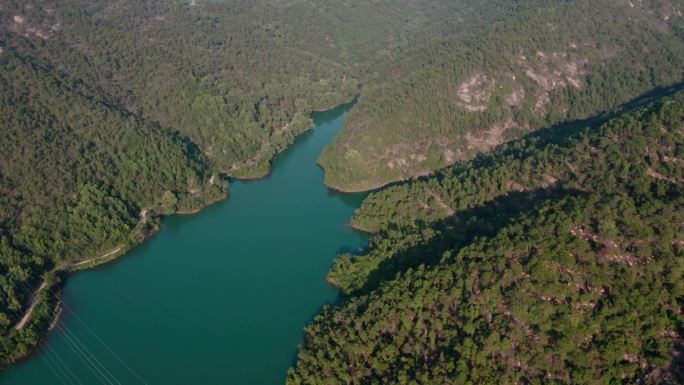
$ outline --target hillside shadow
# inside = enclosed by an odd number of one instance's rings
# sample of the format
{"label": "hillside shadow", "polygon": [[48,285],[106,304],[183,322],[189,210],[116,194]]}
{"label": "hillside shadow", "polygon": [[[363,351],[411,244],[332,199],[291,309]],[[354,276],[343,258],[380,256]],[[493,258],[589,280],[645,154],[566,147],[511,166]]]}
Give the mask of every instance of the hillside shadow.
{"label": "hillside shadow", "polygon": [[[368,274],[362,287],[348,294],[353,295],[366,294],[378,288],[383,281],[389,280],[411,269],[415,269],[421,266],[430,267],[437,265],[441,260],[445,251],[456,253],[462,248],[479,238],[494,236],[502,229],[519,221],[521,217],[537,209],[550,201],[569,196],[579,196],[587,193],[577,190],[558,188],[547,188],[521,192],[512,192],[493,199],[477,207],[457,213],[455,216],[432,223],[419,223],[416,229],[409,230],[413,234],[421,233],[428,229],[434,231],[435,235],[426,242],[420,242],[416,245],[399,251],[389,258],[382,260],[376,268]],[[407,230],[396,227],[387,231],[395,233]],[[357,258],[369,258],[369,254]],[[364,263],[361,259],[356,263]]]}
{"label": "hillside shadow", "polygon": [[[657,102],[660,98],[669,96],[684,89],[684,81],[670,86],[664,87],[658,87],[631,100],[618,106],[617,108],[602,112],[589,118],[566,121],[550,126],[541,128],[518,139],[507,143],[501,146],[495,153],[502,155],[507,155],[513,152],[519,151],[521,142],[526,145],[540,150],[552,144],[560,144],[575,136],[580,135],[585,128],[594,128],[600,126],[617,117],[628,112],[633,111],[652,103]],[[474,159],[475,162],[484,160],[484,158],[491,158],[486,154],[482,154]]]}
{"label": "hillside shadow", "polygon": [[371,191],[377,191],[394,186],[424,181],[434,178],[441,180],[444,176],[445,171],[468,164],[478,167],[485,167],[494,163],[496,159],[516,154],[523,148],[527,148],[531,150],[542,150],[550,145],[563,143],[574,137],[579,136],[586,128],[595,128],[623,114],[637,109],[658,101],[661,97],[667,97],[684,90],[684,81],[665,87],[658,87],[627,102],[614,109],[602,112],[589,118],[565,121],[548,127],[543,127],[528,134],[500,145],[489,151],[478,154],[475,158],[458,162],[454,164],[441,168],[428,175],[392,182]]}

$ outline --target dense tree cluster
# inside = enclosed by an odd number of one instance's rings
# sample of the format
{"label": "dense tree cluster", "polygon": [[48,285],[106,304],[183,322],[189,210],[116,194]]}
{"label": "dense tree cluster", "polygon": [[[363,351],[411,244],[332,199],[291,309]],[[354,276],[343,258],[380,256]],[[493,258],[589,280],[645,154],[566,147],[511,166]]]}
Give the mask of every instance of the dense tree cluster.
{"label": "dense tree cluster", "polygon": [[[41,336],[33,326],[14,335],[12,328],[25,311],[34,290],[53,272],[81,259],[91,257],[106,250],[136,243],[145,230],[138,221],[142,209],[160,213],[199,207],[224,195],[224,185],[209,182],[212,172],[205,158],[194,154],[194,146],[182,138],[123,109],[77,79],[59,74],[46,63],[14,51],[6,51],[0,59],[0,125],[3,129],[0,144],[3,151],[0,160],[0,287],[0,330],[2,337],[0,367],[22,354]],[[166,207],[163,198],[169,194],[177,198],[173,207]],[[45,323],[35,316],[38,325]]]}
{"label": "dense tree cluster", "polygon": [[[362,92],[362,101],[342,135],[321,157],[330,184],[351,189],[367,188],[445,166],[542,127],[614,107],[651,88],[681,81],[683,52],[680,2],[669,0],[630,2],[545,1],[389,0],[312,0],[290,1],[256,0],[200,1],[196,7],[183,0],[31,0],[7,0],[0,6],[0,307],[0,369],[28,353],[46,331],[59,294],[59,278],[76,262],[114,250],[125,250],[151,232],[159,215],[192,211],[225,195],[225,176],[248,178],[268,174],[271,159],[311,125],[309,113],[351,100]],[[398,266],[416,262],[423,244],[431,244],[437,256],[446,245],[469,244],[484,234],[492,237],[515,220],[496,211],[502,206],[519,213],[534,208],[535,198],[511,203],[504,199],[511,190],[541,189],[535,197],[555,195],[546,188],[552,185],[587,192],[590,184],[604,181],[604,175],[595,173],[592,180],[576,177],[604,163],[584,164],[580,170],[567,169],[553,157],[567,158],[577,143],[558,140],[546,150],[546,135],[526,139],[494,156],[446,170],[438,177],[391,188],[370,197],[355,220],[356,227],[383,231],[366,259],[341,258],[329,278],[346,292],[368,292]],[[652,152],[643,171],[658,176],[659,185],[629,185],[629,194],[653,190],[670,197],[679,163],[663,160],[681,158],[681,146],[648,145]],[[605,167],[620,170],[619,178],[607,179],[625,190],[632,168],[605,160]],[[29,323],[18,332],[14,327],[27,310],[35,292],[40,298]],[[452,226],[444,217],[462,217],[467,226]]]}
{"label": "dense tree cluster", "polygon": [[[194,210],[226,194],[220,174],[248,178],[267,174],[271,158],[310,126],[309,112],[346,102],[358,94],[362,78],[369,79],[378,75],[372,63],[387,59],[388,52],[378,52],[391,46],[394,54],[422,29],[431,30],[435,17],[451,6],[445,0],[428,7],[412,0],[396,8],[390,1],[373,4],[358,0],[285,2],[255,1],[202,2],[192,8],[187,1],[83,1],[7,1],[0,7],[0,148],[0,368],[23,356],[41,337],[50,322],[49,309],[59,291],[51,286],[39,293],[42,299],[29,324],[20,331],[13,330],[42,281],[53,283],[60,270],[74,263],[140,241],[154,224],[155,215]],[[377,23],[377,16],[387,15],[387,23]]]}
{"label": "dense tree cluster", "polygon": [[288,384],[395,384],[554,383],[558,384],[681,383],[684,377],[682,334],[684,330],[684,221],[684,92],[640,107],[630,107],[593,129],[566,128],[573,133],[541,132],[528,139],[516,141],[493,154],[456,166],[435,176],[394,186],[373,194],[360,210],[356,220],[377,231],[367,255],[342,257],[329,277],[347,293],[339,305],[325,307],[308,328],[295,368],[290,371]]}
{"label": "dense tree cluster", "polygon": [[[396,59],[402,50],[452,29],[455,21],[440,15],[451,14],[459,4],[449,1],[405,1],[398,6],[394,1],[370,2],[357,0],[284,2],[267,0],[203,1],[192,7],[188,1],[75,0],[30,2],[10,0],[0,6],[0,215],[0,369],[25,354],[45,334],[57,293],[59,272],[87,258],[126,248],[144,238],[159,214],[192,211],[225,195],[225,184],[220,175],[255,177],[267,174],[270,160],[299,134],[310,127],[309,112],[352,100],[363,82],[380,81],[388,70],[382,63]],[[13,330],[42,282],[51,283],[38,293],[41,300],[30,321],[21,331]]]}
{"label": "dense tree cluster", "polygon": [[[656,125],[644,126],[643,119],[651,119],[653,114],[638,107],[673,93],[676,101],[682,97],[678,86],[652,92],[623,105],[620,109],[594,118],[558,125],[507,143],[494,151],[444,169],[429,177],[413,179],[369,194],[353,219],[353,226],[371,232],[383,231],[394,225],[413,226],[421,222],[430,222],[445,218],[450,212],[470,209],[490,200],[515,191],[526,191],[550,187],[591,191],[610,182],[610,188],[623,188],[643,189],[647,187],[634,185],[647,179],[631,177],[649,173],[662,176],[651,181],[666,187],[668,181],[682,180],[681,170],[673,159],[682,157],[682,149],[678,144],[682,133],[656,129]],[[608,170],[615,171],[604,180]]]}

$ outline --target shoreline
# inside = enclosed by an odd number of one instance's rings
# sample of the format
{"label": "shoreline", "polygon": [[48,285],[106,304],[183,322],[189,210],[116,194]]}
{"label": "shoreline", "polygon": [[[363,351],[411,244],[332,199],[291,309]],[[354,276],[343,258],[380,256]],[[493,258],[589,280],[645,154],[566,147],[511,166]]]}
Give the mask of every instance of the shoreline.
{"label": "shoreline", "polygon": [[[25,314],[17,324],[21,324],[21,329],[11,328],[19,332],[34,321],[31,317],[33,311],[41,302],[40,291],[51,288],[56,285],[65,285],[68,278],[73,273],[90,269],[115,261],[124,256],[135,247],[141,245],[155,235],[161,228],[164,218],[174,215],[188,216],[200,213],[205,209],[228,198],[230,187],[230,183],[219,198],[211,200],[193,209],[176,211],[170,214],[158,216],[159,221],[140,239],[136,242],[125,243],[110,251],[94,257],[90,257],[67,266],[57,267],[48,274],[55,278],[60,272],[67,274],[48,286],[45,279],[32,297],[30,305]],[[47,319],[49,323],[48,329],[44,331],[38,342],[34,345],[27,349],[26,353],[13,360],[11,364],[0,368],[0,372],[27,360],[38,351],[40,346],[45,342],[49,334],[59,322],[62,310],[61,286],[56,291],[57,301],[51,311],[53,316]],[[272,163],[278,156],[291,147],[295,140],[315,127],[315,123],[312,118],[312,126],[294,136],[294,140],[274,153],[268,161],[269,165],[265,174],[260,176],[234,177],[221,170],[216,170],[230,179],[240,181],[252,181],[266,178],[270,176],[272,171]],[[148,219],[143,213],[147,214],[147,209],[143,208],[141,212],[141,219],[128,236],[134,239],[139,231],[139,225],[148,223]],[[324,112],[355,102],[360,95],[356,95],[351,100],[334,105],[330,108],[310,111],[309,115],[318,112]]]}
{"label": "shoreline", "polygon": [[[379,184],[375,184],[371,187],[363,189],[364,188],[346,188],[332,185],[326,180],[324,180],[324,185],[329,189],[336,192],[344,194],[372,193],[386,187],[406,182],[414,179],[418,180],[421,178],[432,176],[442,170],[452,167],[459,162],[444,166],[427,173],[423,173],[385,182]],[[323,170],[325,174],[327,172],[324,166],[318,164]]]}
{"label": "shoreline", "polygon": [[[223,170],[219,170],[220,173],[231,179],[239,181],[255,181],[267,178],[272,174],[272,162],[292,145],[296,139],[300,137],[300,136],[309,132],[315,127],[315,123],[312,117],[310,127],[296,134],[293,141],[282,147],[276,149],[272,156],[268,161],[268,168],[261,173],[248,174],[240,176],[231,175],[229,171]],[[332,105],[321,109],[315,109],[307,114],[310,116],[315,113],[323,113],[345,105],[354,104],[358,101],[361,96],[362,95],[358,94],[351,98],[351,100]],[[341,193],[348,193],[344,191],[337,191]],[[357,191],[362,192],[370,191],[372,190]],[[324,185],[329,188],[329,187],[324,181]],[[348,192],[352,194],[357,192]],[[325,169],[323,169],[324,173],[325,175]],[[286,126],[290,124],[289,122]]]}

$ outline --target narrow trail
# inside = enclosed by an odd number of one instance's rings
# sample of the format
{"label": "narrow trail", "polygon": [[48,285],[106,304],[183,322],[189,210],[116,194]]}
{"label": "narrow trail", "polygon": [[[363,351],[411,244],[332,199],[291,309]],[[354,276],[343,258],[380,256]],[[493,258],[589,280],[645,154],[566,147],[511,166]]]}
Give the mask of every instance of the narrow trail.
{"label": "narrow trail", "polygon": [[75,267],[90,263],[91,262],[106,258],[115,254],[119,252],[123,247],[124,246],[120,246],[102,255],[87,259],[73,264],[72,267]]}
{"label": "narrow trail", "polygon": [[[28,323],[35,308],[40,300],[40,292],[47,286],[47,282],[43,281],[36,291],[31,295],[31,302],[29,307],[23,316],[14,328],[19,331],[23,329]],[[58,270],[67,270],[88,264],[95,261],[107,258],[121,251],[125,247],[121,245],[101,255],[86,259],[57,269]],[[143,208],[139,215],[139,220],[141,224],[147,223],[149,210],[147,208]]]}
{"label": "narrow trail", "polygon": [[14,328],[19,331],[23,329],[29,321],[31,316],[34,309],[37,305],[40,299],[39,295],[42,290],[47,286],[47,282],[43,281],[36,291],[32,295],[31,299],[31,303],[29,307],[24,315],[21,319],[15,326]]}
{"label": "narrow trail", "polygon": [[[23,329],[27,324],[30,319],[33,312],[40,300],[40,292],[47,286],[47,282],[43,281],[36,291],[32,294],[31,298],[31,302],[29,307],[22,318],[20,320],[13,328],[19,331]],[[117,253],[122,250],[123,246],[120,246],[104,254],[91,258],[72,264],[68,268],[78,267],[89,263],[95,261],[109,257]]]}

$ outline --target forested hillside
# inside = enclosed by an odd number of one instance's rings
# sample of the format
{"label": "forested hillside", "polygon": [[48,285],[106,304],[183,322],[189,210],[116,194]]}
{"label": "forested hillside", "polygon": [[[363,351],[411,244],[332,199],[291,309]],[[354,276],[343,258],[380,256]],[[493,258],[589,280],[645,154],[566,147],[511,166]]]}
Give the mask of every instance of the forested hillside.
{"label": "forested hillside", "polygon": [[682,1],[611,1],[544,2],[527,7],[517,6],[476,34],[454,42],[448,36],[405,56],[422,58],[422,66],[414,67],[410,59],[392,63],[394,79],[364,89],[363,100],[350,117],[343,131],[322,155],[320,162],[326,171],[326,183],[333,188],[348,191],[370,190],[390,182],[430,173],[437,169],[474,156],[527,133],[565,121],[587,118],[609,110],[656,87],[670,85],[683,80],[684,32]]}
{"label": "forested hillside", "polygon": [[[117,255],[144,238],[154,225],[159,214],[193,211],[225,195],[224,176],[257,177],[268,173],[270,159],[310,126],[309,112],[349,101],[359,93],[360,79],[381,76],[368,63],[382,61],[408,43],[407,35],[419,40],[439,31],[444,23],[434,23],[436,16],[454,7],[445,1],[426,7],[411,1],[398,8],[389,3],[305,1],[301,2],[243,1],[203,2],[192,8],[187,1],[7,1],[0,5],[0,121],[2,148],[0,163],[0,368],[25,355],[41,338],[50,323],[63,272],[99,255]],[[377,16],[387,15],[387,23],[377,23]],[[26,324],[21,318],[30,315]]]}
{"label": "forested hillside", "polygon": [[278,20],[265,4],[249,2],[207,3],[190,8],[187,3],[157,0],[144,2],[126,1],[107,1],[17,2],[3,9],[3,24],[8,32],[5,44],[16,50],[40,57],[61,72],[65,72],[108,94],[113,101],[128,110],[190,138],[218,169],[235,176],[263,176],[268,170],[268,162],[276,152],[309,126],[308,113],[352,98],[357,92],[357,82],[342,65],[334,66],[284,43],[277,24],[270,23],[268,19]]}
{"label": "forested hillside", "polygon": [[[456,32],[478,30],[499,15],[499,8],[488,9],[483,5],[460,7],[461,3],[441,0],[427,3],[407,1],[398,6],[392,2],[369,2],[354,0],[337,2],[321,1],[282,2],[274,1],[202,1],[193,8],[183,1],[154,0],[145,2],[113,1],[11,2],[1,10],[5,46],[43,58],[61,72],[66,72],[107,93],[113,101],[130,111],[188,137],[224,173],[238,177],[258,177],[267,174],[271,158],[310,125],[308,114],[314,110],[329,108],[352,99],[365,83],[381,83],[390,71],[384,63],[398,60],[403,52],[447,34],[461,38]],[[424,65],[418,60],[413,60],[412,67]]]}
{"label": "forested hillside", "polygon": [[[342,134],[320,159],[329,185],[346,190],[364,190],[454,164],[534,131],[609,110],[645,92],[682,81],[684,54],[681,0],[586,1],[348,0],[254,0],[198,1],[196,7],[183,0],[5,0],[0,5],[0,363],[0,369],[28,353],[47,331],[65,274],[92,257],[117,255],[148,236],[161,215],[194,211],[226,195],[226,177],[251,178],[267,175],[273,158],[311,125],[309,114],[362,96]],[[539,196],[554,195],[549,186],[586,192],[591,183],[606,182],[593,163],[562,168],[577,144],[561,136],[547,148],[546,136],[531,136],[493,155],[443,171],[439,176],[394,187],[370,196],[354,221],[356,227],[383,232],[366,258],[341,258],[329,278],[347,293],[364,292],[382,281],[398,259],[414,263],[413,253],[399,252],[450,233],[433,224],[447,217],[467,215],[468,226],[460,227],[462,242],[471,242],[486,224],[479,218],[496,212],[492,201],[521,212],[532,208],[532,203],[504,201],[510,190],[540,189]],[[672,185],[680,182],[681,146],[652,142],[646,168],[633,182],[658,180],[658,186],[633,187],[640,195],[657,187],[657,199],[673,196]],[[492,217],[487,235],[493,237],[516,222],[509,216]],[[563,200],[548,207],[602,207],[604,200]],[[630,175],[610,186],[622,192]]]}
{"label": "forested hillside", "polygon": [[9,49],[0,59],[0,125],[3,129],[0,144],[3,151],[0,160],[0,268],[2,288],[0,295],[1,366],[26,352],[27,347],[36,342],[40,333],[29,328],[12,337],[8,334],[24,313],[33,291],[48,274],[80,260],[114,248],[124,249],[144,236],[146,224],[140,223],[142,211],[167,213],[198,208],[225,195],[225,184],[218,181],[203,157],[196,154],[196,147],[183,138],[124,110],[78,80],[60,75],[45,63]]}
{"label": "forested hillside", "polygon": [[370,251],[359,257],[342,256],[328,278],[347,294],[339,305],[325,307],[308,328],[295,368],[290,371],[288,384],[348,384],[547,383],[572,384],[641,383],[675,384],[684,381],[683,342],[684,246],[684,92],[638,107],[629,104],[597,128],[591,121],[518,140],[487,156],[448,169],[435,176],[387,188],[371,195],[360,209],[354,223],[376,231]]}

